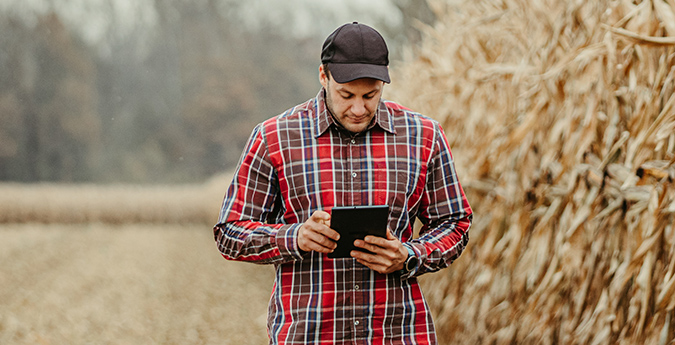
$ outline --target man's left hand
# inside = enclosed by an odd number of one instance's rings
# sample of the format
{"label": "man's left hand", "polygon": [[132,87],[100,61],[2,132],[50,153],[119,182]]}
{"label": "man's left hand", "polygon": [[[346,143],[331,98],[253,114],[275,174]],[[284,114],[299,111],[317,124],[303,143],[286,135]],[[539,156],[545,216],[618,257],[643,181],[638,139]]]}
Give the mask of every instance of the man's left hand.
{"label": "man's left hand", "polygon": [[362,240],[356,240],[353,244],[357,247],[370,251],[372,254],[356,250],[351,251],[350,255],[360,263],[382,274],[389,274],[403,269],[406,260],[408,256],[408,251],[398,239],[387,228],[387,238],[372,236],[367,236]]}

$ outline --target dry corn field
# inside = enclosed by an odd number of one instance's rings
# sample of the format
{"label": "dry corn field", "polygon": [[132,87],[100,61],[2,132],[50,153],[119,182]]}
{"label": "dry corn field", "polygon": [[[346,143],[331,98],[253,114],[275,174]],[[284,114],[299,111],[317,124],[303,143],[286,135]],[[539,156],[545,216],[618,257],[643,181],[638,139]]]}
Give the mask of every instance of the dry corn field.
{"label": "dry corn field", "polygon": [[451,268],[428,279],[426,288],[444,344],[675,344],[675,184],[675,0],[630,0],[480,0],[472,1],[430,0],[439,21],[434,27],[421,27],[426,34],[420,47],[411,50],[392,81],[388,97],[440,120],[448,134],[462,182],[476,214],[468,249]]}

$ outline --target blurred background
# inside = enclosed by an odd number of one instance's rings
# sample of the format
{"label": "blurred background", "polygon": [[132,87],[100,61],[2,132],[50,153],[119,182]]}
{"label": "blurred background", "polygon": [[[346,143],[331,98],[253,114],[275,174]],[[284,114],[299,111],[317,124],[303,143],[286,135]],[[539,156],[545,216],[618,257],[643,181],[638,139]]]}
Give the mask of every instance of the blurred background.
{"label": "blurred background", "polygon": [[442,344],[646,344],[675,345],[675,0],[375,0],[367,1],[287,0],[0,0],[0,283],[0,344],[266,344],[265,321],[274,268],[226,261],[215,248],[212,231],[229,176],[254,125],[316,95],[321,42],[339,25],[353,21],[368,23],[384,34],[390,49],[392,82],[383,96],[438,120],[448,136],[459,177],[475,214],[466,251],[449,268],[420,278]]}
{"label": "blurred background", "polygon": [[412,24],[416,20],[431,23],[434,17],[425,0],[334,1],[297,0],[289,1],[255,0],[249,1],[221,0],[0,0],[0,173],[0,180],[9,181],[176,183],[197,182],[233,167],[254,125],[314,96],[319,89],[318,70],[321,44],[331,31],[343,23],[357,20],[375,26],[388,40],[394,65],[401,52],[400,47],[420,37]]}
{"label": "blurred background", "polygon": [[434,16],[424,0],[331,1],[327,0],[0,0],[0,263],[0,344],[265,344],[267,304],[273,282],[273,267],[224,261],[215,246],[211,229],[216,222],[221,201],[247,138],[258,123],[318,94],[318,71],[322,41],[339,25],[356,20],[377,28],[389,42],[393,67],[403,53],[401,47],[422,37],[412,23],[433,21]]}

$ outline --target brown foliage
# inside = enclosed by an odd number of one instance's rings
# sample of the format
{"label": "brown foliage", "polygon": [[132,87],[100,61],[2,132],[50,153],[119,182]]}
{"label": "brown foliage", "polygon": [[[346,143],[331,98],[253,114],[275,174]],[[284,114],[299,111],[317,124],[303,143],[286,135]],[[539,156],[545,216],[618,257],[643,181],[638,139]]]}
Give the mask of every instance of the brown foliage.
{"label": "brown foliage", "polygon": [[39,18],[36,26],[31,27],[0,17],[0,27],[7,33],[0,41],[0,47],[7,51],[0,63],[2,70],[0,81],[0,147],[0,178],[24,181],[47,180],[76,181],[89,178],[99,140],[101,128],[97,110],[95,67],[91,57],[81,43],[75,39],[56,15],[49,14]]}
{"label": "brown foliage", "polygon": [[670,344],[675,335],[672,322],[675,294],[675,112],[673,91],[675,76],[675,2],[671,0],[635,1],[580,1],[526,0],[431,1],[439,20],[433,28],[426,28],[423,43],[395,73],[389,97],[442,121],[452,144],[457,166],[476,217],[467,251],[450,269],[425,279],[430,304],[434,307],[441,338],[449,344]]}

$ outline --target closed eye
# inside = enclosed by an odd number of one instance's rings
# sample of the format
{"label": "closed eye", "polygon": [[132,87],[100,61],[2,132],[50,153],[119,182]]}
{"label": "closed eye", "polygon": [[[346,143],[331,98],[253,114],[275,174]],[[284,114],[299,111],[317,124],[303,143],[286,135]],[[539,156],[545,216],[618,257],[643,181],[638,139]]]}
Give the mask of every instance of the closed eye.
{"label": "closed eye", "polygon": [[377,91],[374,91],[370,93],[365,95],[364,96],[365,99],[370,99],[374,98],[377,93]]}
{"label": "closed eye", "polygon": [[[342,91],[339,93],[342,98],[347,100],[353,98],[355,95],[349,92],[343,91]],[[363,98],[367,100],[373,99],[378,92],[377,90],[376,90],[363,96]]]}
{"label": "closed eye", "polygon": [[345,92],[341,92],[340,95],[343,99],[349,99],[353,97],[354,95],[351,93]]}

